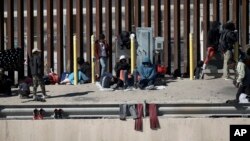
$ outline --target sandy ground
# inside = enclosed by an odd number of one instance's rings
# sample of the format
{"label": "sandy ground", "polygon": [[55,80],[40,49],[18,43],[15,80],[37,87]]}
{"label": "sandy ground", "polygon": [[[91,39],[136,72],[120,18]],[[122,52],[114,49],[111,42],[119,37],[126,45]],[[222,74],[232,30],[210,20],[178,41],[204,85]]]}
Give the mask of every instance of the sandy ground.
{"label": "sandy ground", "polygon": [[[9,97],[0,96],[0,105],[21,105],[52,104],[90,104],[111,103],[138,102],[145,101],[149,102],[166,103],[223,103],[229,99],[234,99],[236,94],[237,90],[233,85],[231,80],[226,80],[219,78],[218,79],[196,80],[192,81],[188,79],[178,80],[169,80],[165,89],[159,90],[141,90],[137,89],[130,91],[116,90],[118,91],[101,91],[95,84],[71,85],[46,85],[46,90],[48,95],[52,96],[45,101],[47,102],[37,102],[30,99],[21,99],[16,95]],[[40,88],[37,89],[40,90]]]}

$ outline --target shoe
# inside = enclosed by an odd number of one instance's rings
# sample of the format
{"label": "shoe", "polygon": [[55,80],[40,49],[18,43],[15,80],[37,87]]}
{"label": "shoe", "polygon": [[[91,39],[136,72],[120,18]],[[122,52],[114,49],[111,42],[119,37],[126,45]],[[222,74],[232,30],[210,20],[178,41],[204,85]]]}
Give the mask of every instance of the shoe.
{"label": "shoe", "polygon": [[151,90],[155,89],[154,85],[150,85],[145,88],[147,90]]}
{"label": "shoe", "polygon": [[110,86],[110,88],[115,89],[117,88],[117,84],[114,84]]}
{"label": "shoe", "polygon": [[46,100],[45,99],[45,95],[43,95],[40,99],[41,102],[45,102]]}
{"label": "shoe", "polygon": [[125,91],[132,91],[133,89],[133,87],[127,87],[127,88],[123,90]]}
{"label": "shoe", "polygon": [[224,80],[232,80],[228,77],[225,77]]}
{"label": "shoe", "polygon": [[60,109],[58,111],[58,117],[59,119],[63,119],[63,111],[64,110]]}
{"label": "shoe", "polygon": [[45,112],[42,108],[39,110],[38,119],[41,120],[45,117],[44,116]]}
{"label": "shoe", "polygon": [[37,95],[33,95],[33,99],[34,101],[38,101],[38,96]]}
{"label": "shoe", "polygon": [[33,112],[33,120],[38,120],[38,115],[39,113],[37,109],[34,109]]}
{"label": "shoe", "polygon": [[58,119],[59,118],[58,111],[59,113],[58,109],[55,109],[54,112],[54,119]]}

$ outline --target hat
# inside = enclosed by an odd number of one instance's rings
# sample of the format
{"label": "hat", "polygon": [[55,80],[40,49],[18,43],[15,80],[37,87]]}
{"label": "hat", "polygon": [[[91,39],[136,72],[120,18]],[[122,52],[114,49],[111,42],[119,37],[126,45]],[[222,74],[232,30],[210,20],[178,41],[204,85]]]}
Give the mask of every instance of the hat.
{"label": "hat", "polygon": [[41,50],[39,50],[36,46],[34,49],[33,47],[32,53],[39,52],[41,52]]}
{"label": "hat", "polygon": [[121,55],[119,59],[119,60],[126,59],[125,55]]}

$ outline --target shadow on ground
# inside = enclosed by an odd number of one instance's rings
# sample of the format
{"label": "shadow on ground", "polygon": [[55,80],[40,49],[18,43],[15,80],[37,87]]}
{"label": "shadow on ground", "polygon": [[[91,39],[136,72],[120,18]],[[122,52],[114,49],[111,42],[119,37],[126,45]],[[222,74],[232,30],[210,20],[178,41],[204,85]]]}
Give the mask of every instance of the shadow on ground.
{"label": "shadow on ground", "polygon": [[47,99],[57,98],[64,97],[70,97],[81,96],[86,95],[90,93],[93,93],[95,91],[85,91],[87,92],[82,92],[74,93],[76,92],[72,93],[65,94],[61,95],[51,96]]}

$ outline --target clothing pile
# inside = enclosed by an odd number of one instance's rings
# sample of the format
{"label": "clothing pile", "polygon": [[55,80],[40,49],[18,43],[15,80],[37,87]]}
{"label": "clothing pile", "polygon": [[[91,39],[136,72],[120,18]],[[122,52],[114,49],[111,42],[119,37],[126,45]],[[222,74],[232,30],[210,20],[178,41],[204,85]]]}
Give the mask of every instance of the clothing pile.
{"label": "clothing pile", "polygon": [[2,68],[6,71],[10,71],[19,70],[23,67],[24,63],[24,50],[21,48],[14,48],[12,49],[4,50],[0,52],[0,68]]}

